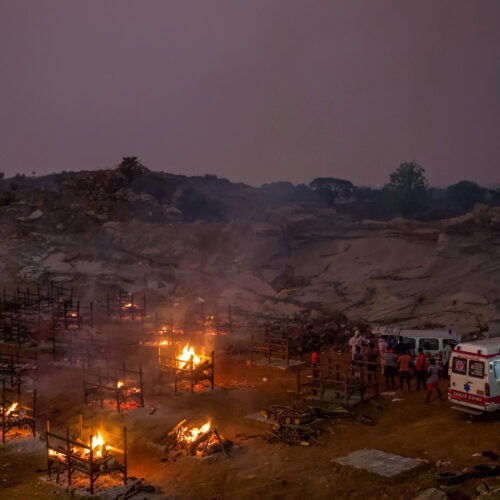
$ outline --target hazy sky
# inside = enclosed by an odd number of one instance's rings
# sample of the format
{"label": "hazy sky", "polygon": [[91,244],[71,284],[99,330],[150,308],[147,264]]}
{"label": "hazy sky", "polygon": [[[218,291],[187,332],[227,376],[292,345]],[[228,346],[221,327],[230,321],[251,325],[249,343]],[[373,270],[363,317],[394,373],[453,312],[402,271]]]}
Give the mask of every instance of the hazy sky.
{"label": "hazy sky", "polygon": [[500,0],[0,0],[0,168],[8,177],[16,173],[35,174],[114,167],[125,156],[137,156],[149,169],[193,176],[208,173],[253,185],[281,180],[302,183],[323,175],[347,179],[358,185],[383,185],[399,163],[415,160],[424,168],[431,185],[449,185],[462,180],[473,180],[482,185],[500,182]]}

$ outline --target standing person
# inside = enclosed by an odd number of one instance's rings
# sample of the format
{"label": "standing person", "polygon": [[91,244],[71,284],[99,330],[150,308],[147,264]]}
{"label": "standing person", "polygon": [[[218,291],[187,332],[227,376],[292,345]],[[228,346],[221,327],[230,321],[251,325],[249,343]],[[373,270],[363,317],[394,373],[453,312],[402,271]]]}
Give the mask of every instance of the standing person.
{"label": "standing person", "polygon": [[439,397],[440,401],[444,401],[439,385],[439,381],[440,375],[442,371],[442,367],[435,364],[435,359],[431,358],[430,365],[427,370],[428,377],[427,384],[427,388],[428,392],[426,400],[426,403],[429,403],[433,389],[435,389]]}
{"label": "standing person", "polygon": [[404,339],[401,337],[399,337],[396,344],[394,349],[397,356],[401,355],[402,354],[406,351],[406,347],[404,343]]}
{"label": "standing person", "polygon": [[354,356],[356,352],[356,347],[360,347],[361,349],[362,342],[362,338],[359,330],[357,329],[356,329],[354,334],[349,340],[349,345],[351,346],[352,356],[352,361],[354,361]]}
{"label": "standing person", "polygon": [[409,355],[407,350],[405,350],[397,357],[397,362],[399,366],[399,372],[400,386],[401,392],[403,389],[404,381],[406,381],[408,388],[408,390],[411,394],[410,377],[410,364],[412,360],[410,355]]}
{"label": "standing person", "polygon": [[381,372],[383,376],[384,374],[384,356],[387,350],[387,343],[385,338],[384,337],[380,337],[378,341],[378,348],[380,355]]}
{"label": "standing person", "polygon": [[314,350],[311,356],[312,371],[313,373],[313,379],[317,379],[319,376],[319,355],[318,351]]}
{"label": "standing person", "polygon": [[312,354],[311,357],[311,359],[312,367],[316,369],[319,363],[319,354],[316,349]]}
{"label": "standing person", "polygon": [[443,342],[444,344],[442,356],[443,372],[443,376],[446,380],[448,377],[448,372],[449,364],[452,352],[452,348],[448,341],[444,340]]}
{"label": "standing person", "polygon": [[356,369],[357,374],[360,374],[362,369],[364,365],[364,357],[361,351],[361,346],[356,346],[355,351],[354,358],[352,363],[354,368]]}
{"label": "standing person", "polygon": [[420,347],[418,350],[419,354],[416,363],[415,369],[415,373],[417,381],[417,385],[416,389],[420,391],[420,387],[425,388],[426,364],[426,357],[423,352],[423,348]]}
{"label": "standing person", "polygon": [[396,360],[396,356],[393,351],[389,346],[384,355],[384,374],[386,382],[386,389],[388,390],[390,384],[393,390],[395,388],[395,374]]}
{"label": "standing person", "polygon": [[368,381],[372,381],[372,377],[375,381],[376,377],[377,363],[378,357],[378,353],[373,342],[370,342],[368,350],[366,354],[367,369],[368,375]]}

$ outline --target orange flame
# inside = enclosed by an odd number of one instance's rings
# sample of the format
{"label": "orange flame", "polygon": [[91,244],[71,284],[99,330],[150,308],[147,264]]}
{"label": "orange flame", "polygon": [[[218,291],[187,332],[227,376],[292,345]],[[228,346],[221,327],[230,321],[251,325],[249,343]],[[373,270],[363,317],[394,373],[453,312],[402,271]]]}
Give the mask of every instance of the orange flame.
{"label": "orange flame", "polygon": [[91,439],[90,447],[92,448],[95,457],[102,457],[103,453],[105,449],[108,449],[108,447],[104,445],[104,440],[100,432],[98,431],[96,436],[92,436],[92,441]]}
{"label": "orange flame", "polygon": [[8,415],[16,410],[18,406],[18,404],[19,403],[15,402],[8,408],[7,408],[6,412],[6,416],[8,416]]}
{"label": "orange flame", "polygon": [[191,443],[195,441],[198,437],[204,434],[210,430],[211,426],[210,420],[204,424],[200,427],[191,427],[187,426],[181,427],[180,434],[181,439],[187,443]]}
{"label": "orange flame", "polygon": [[119,389],[124,386],[124,382],[122,381],[118,381],[117,384],[117,388]]}
{"label": "orange flame", "polygon": [[187,368],[192,359],[193,364],[193,368],[200,364],[201,360],[199,356],[195,352],[193,347],[186,344],[181,354],[176,358],[181,361],[185,363],[179,368]]}

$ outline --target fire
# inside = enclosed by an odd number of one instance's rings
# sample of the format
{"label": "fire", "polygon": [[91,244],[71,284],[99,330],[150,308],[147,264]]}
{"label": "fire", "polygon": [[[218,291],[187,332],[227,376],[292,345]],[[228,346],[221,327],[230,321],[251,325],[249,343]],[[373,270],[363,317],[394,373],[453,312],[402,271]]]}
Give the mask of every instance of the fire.
{"label": "fire", "polygon": [[200,427],[193,427],[185,426],[181,427],[180,434],[181,440],[187,443],[191,443],[195,441],[198,437],[206,433],[210,430],[211,426],[210,420],[204,424]]}
{"label": "fire", "polygon": [[189,344],[186,344],[181,354],[176,358],[182,362],[186,362],[179,368],[185,368],[190,367],[190,361],[192,360],[193,364],[193,368],[200,364],[201,360],[199,356],[196,355],[192,346],[190,348]]}
{"label": "fire", "polygon": [[6,412],[6,416],[8,416],[8,415],[16,410],[18,406],[18,404],[19,403],[15,402],[8,408],[7,408]]}
{"label": "fire", "polygon": [[[105,452],[111,448],[109,445],[105,445],[103,435],[98,431],[96,436],[92,436],[92,438],[89,446],[92,449],[94,458],[99,458],[103,457]],[[72,454],[76,454],[82,457],[86,458],[90,453],[90,449],[73,446],[70,451]],[[61,460],[66,461],[66,453],[62,451],[57,451],[53,449],[48,449],[49,455],[54,456]]]}
{"label": "fire", "polygon": [[100,432],[98,431],[96,436],[92,436],[90,447],[92,448],[95,457],[102,457],[103,455],[104,450],[108,450],[108,446],[104,446],[104,440]]}
{"label": "fire", "polygon": [[117,384],[117,388],[119,389],[124,386],[124,382],[122,381],[118,381]]}
{"label": "fire", "polygon": [[92,438],[91,447],[92,449],[96,449],[98,447],[102,447],[104,443],[104,440],[100,432],[98,430],[97,436],[93,436]]}

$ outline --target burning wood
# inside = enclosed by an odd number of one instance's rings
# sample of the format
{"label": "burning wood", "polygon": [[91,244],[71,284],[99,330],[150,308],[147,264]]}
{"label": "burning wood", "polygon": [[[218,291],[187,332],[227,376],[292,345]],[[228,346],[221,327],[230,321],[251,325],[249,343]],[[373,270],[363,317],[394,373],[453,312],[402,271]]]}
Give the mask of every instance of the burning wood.
{"label": "burning wood", "polygon": [[[75,441],[73,446],[69,450],[71,454],[75,457],[87,459],[92,451],[94,460],[99,459],[107,458],[111,457],[111,447],[104,442],[104,438],[98,430],[97,436],[91,436],[89,444],[77,441]],[[60,451],[48,448],[48,454],[63,461],[67,461],[68,450]]]}
{"label": "burning wood", "polygon": [[203,457],[215,454],[221,452],[227,454],[229,449],[232,445],[231,441],[224,439],[212,425],[210,420],[198,427],[186,424],[186,419],[182,419],[167,435],[166,438],[165,453],[184,453],[190,456]]}
{"label": "burning wood", "polygon": [[2,441],[5,442],[5,435],[13,429],[16,429],[19,433],[23,434],[27,432],[34,435],[35,431],[35,418],[28,413],[28,408],[21,405],[17,402],[9,403],[4,402],[3,404],[0,404],[0,429],[2,436]]}
{"label": "burning wood", "polygon": [[127,483],[127,449],[126,428],[123,429],[123,450],[107,443],[110,435],[116,442],[117,437],[103,431],[109,437],[105,438],[99,430],[96,435],[90,435],[88,442],[84,442],[78,438],[70,438],[69,427],[66,431],[66,436],[56,435],[50,431],[50,425],[48,421],[45,435],[47,452],[48,474],[50,479],[53,470],[57,471],[56,481],[59,482],[62,470],[67,470],[67,484],[71,487],[72,475],[76,472],[89,476],[91,493],[93,495],[94,483],[103,474],[115,475],[117,473],[123,474],[123,483]]}
{"label": "burning wood", "polygon": [[181,362],[178,367],[180,369],[196,368],[201,362],[201,358],[196,354],[193,347],[186,344],[183,349],[182,353],[176,359]]}
{"label": "burning wood", "polygon": [[91,406],[99,402],[101,408],[116,406],[118,413],[123,409],[130,409],[144,406],[142,370],[140,366],[138,371],[127,369],[125,366],[121,369],[108,367],[106,374],[101,374],[100,370],[96,373],[84,371],[84,395],[85,403]]}
{"label": "burning wood", "polygon": [[203,389],[205,380],[209,383],[212,389],[214,388],[214,352],[209,356],[197,354],[192,346],[186,344],[181,353],[176,356],[168,355],[164,355],[165,351],[160,344],[158,347],[158,361],[160,376],[160,384],[162,372],[169,374],[174,380],[174,389],[177,393],[179,383],[183,385],[189,384],[192,393],[197,386]]}

